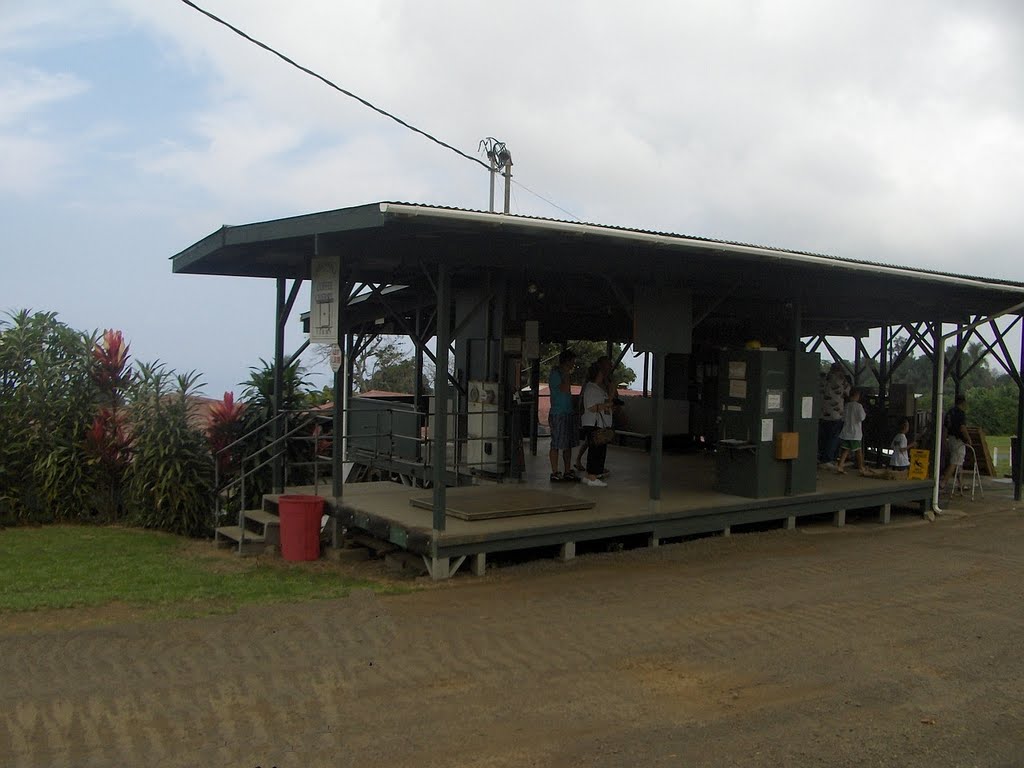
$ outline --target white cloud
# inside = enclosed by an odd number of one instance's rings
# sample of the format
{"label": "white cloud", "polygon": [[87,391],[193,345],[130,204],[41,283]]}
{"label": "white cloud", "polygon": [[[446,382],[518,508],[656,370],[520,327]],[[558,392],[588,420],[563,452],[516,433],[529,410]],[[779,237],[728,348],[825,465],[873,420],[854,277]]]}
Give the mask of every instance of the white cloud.
{"label": "white cloud", "polygon": [[[684,3],[523,0],[500,8],[462,0],[367,2],[315,0],[287,4],[241,0],[205,0],[206,7],[328,78],[471,154],[485,135],[505,140],[514,154],[516,179],[584,219],[1019,279],[1019,201],[1024,195],[1024,6],[1008,0],[911,0],[896,4],[880,0],[692,1]],[[18,161],[0,167],[0,189],[43,192],[60,171],[72,145],[86,172],[60,193],[107,230],[139,221],[164,224],[183,247],[218,226],[391,198],[485,208],[488,177],[483,169],[425,140],[279,61],[179,2],[57,0],[44,4],[18,0],[16,14],[0,11],[0,51],[19,60],[19,87],[0,95],[0,151]],[[75,123],[74,104],[104,90],[46,54],[68,43],[113,34],[159,62],[159,76],[145,116],[129,101],[108,115],[109,125]],[[513,211],[557,217],[564,215],[516,187]],[[74,144],[63,143],[57,116],[77,129]],[[135,61],[123,59],[126,93],[141,85],[130,79]]]}

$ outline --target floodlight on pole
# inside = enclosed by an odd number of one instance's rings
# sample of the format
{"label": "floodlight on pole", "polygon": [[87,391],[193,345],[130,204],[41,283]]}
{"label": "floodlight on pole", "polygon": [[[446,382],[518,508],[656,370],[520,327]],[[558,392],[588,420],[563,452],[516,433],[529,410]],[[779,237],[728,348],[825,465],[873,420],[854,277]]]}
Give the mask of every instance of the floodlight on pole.
{"label": "floodlight on pole", "polygon": [[480,141],[479,147],[486,155],[489,161],[490,179],[489,211],[494,213],[495,178],[499,168],[503,169],[502,174],[505,178],[504,213],[509,213],[510,205],[510,195],[512,156],[505,143],[498,140],[493,137],[488,137]]}

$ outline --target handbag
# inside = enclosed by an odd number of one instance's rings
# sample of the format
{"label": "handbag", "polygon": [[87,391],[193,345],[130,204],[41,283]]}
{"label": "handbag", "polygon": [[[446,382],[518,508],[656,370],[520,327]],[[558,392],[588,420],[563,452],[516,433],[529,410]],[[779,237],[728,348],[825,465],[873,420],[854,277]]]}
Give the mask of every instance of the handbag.
{"label": "handbag", "polygon": [[594,445],[601,446],[609,443],[614,439],[615,431],[612,427],[603,426],[604,420],[604,414],[601,414],[601,418],[602,426],[595,428],[591,435],[591,439]]}

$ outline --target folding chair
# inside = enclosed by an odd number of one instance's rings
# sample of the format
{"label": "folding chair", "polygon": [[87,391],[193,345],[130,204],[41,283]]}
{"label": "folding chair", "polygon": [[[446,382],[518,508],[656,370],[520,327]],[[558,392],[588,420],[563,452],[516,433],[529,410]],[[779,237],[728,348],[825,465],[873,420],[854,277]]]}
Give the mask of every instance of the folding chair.
{"label": "folding chair", "polygon": [[[975,448],[968,444],[964,446],[970,453],[972,460],[972,467],[970,482],[971,500],[975,500],[975,488],[979,491],[982,498],[984,494]],[[953,489],[959,488],[960,496],[964,496],[964,487],[962,474],[963,466],[961,465],[956,468],[953,479]]]}

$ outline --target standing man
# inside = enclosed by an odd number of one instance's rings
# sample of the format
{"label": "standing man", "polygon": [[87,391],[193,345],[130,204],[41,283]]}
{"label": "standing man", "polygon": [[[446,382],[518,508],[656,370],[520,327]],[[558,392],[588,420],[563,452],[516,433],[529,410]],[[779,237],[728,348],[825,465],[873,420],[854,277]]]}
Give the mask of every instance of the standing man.
{"label": "standing man", "polygon": [[[565,349],[560,353],[558,366],[552,369],[549,379],[549,392],[551,403],[549,414],[549,422],[551,441],[549,454],[551,469],[551,482],[577,479],[571,465],[572,451],[577,444],[578,428],[572,402],[571,385],[572,374],[575,368],[576,354],[570,349]],[[565,473],[559,471],[559,453],[561,453]]]}
{"label": "standing man", "polygon": [[845,401],[851,390],[851,384],[844,371],[842,363],[834,362],[822,383],[822,403],[819,424],[818,464],[827,464],[835,462],[839,448],[840,434],[843,428]]}
{"label": "standing man", "polygon": [[949,462],[943,475],[942,486],[942,493],[951,493],[950,481],[958,467],[962,467],[966,453],[966,446],[970,441],[966,426],[966,396],[960,393],[955,399],[954,407],[947,412],[944,422],[944,427],[947,434],[946,443],[948,452]]}

